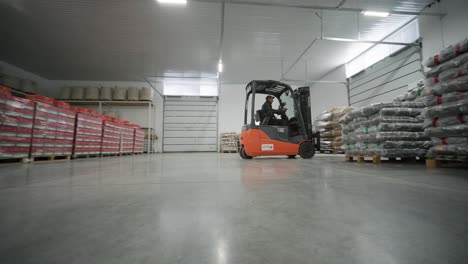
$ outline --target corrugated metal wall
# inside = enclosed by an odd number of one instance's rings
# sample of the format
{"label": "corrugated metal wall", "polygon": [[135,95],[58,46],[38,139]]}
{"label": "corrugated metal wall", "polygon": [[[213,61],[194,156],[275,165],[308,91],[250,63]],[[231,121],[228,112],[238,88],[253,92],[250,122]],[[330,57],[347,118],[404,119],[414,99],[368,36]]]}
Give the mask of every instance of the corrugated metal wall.
{"label": "corrugated metal wall", "polygon": [[164,103],[164,121],[163,144],[163,152],[190,152],[217,151],[218,133],[218,101],[217,97],[174,97],[166,96]]}
{"label": "corrugated metal wall", "polygon": [[401,94],[407,90],[409,84],[413,83],[423,78],[423,70],[421,64],[421,48],[417,47],[410,47],[399,52],[377,63],[358,74],[348,79],[349,83],[349,99],[351,106],[360,107],[374,103],[391,101],[397,96]]}

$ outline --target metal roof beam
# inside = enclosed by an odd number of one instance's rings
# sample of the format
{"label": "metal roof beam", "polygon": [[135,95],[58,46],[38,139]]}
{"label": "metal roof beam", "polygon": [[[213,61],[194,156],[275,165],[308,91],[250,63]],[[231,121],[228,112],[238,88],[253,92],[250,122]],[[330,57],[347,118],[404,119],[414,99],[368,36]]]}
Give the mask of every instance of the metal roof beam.
{"label": "metal roof beam", "polygon": [[[304,9],[324,10],[337,11],[343,11],[359,13],[365,11],[365,9],[353,8],[341,8],[343,7],[338,8],[333,6],[328,6],[306,5],[295,4],[281,3],[274,3],[260,2],[248,0],[190,0],[193,2],[221,3],[235,4],[252,5],[260,6],[279,7],[297,8]],[[430,16],[437,16],[442,17],[446,15],[445,13],[435,12],[418,12],[398,11],[390,10],[388,11],[390,14],[407,15]]]}

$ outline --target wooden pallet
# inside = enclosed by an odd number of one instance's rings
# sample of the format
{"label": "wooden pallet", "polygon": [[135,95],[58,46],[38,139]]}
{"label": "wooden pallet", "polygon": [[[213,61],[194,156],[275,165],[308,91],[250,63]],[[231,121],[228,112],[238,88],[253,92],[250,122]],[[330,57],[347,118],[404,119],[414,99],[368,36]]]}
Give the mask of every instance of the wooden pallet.
{"label": "wooden pallet", "polygon": [[359,163],[361,163],[365,162],[365,158],[370,158],[372,159],[372,163],[376,164],[380,164],[381,162],[381,156],[379,155],[346,155],[345,158],[346,160],[351,162],[355,160],[356,161]]}
{"label": "wooden pallet", "polygon": [[96,158],[102,156],[99,154],[78,154],[71,157],[74,159],[83,158]]}
{"label": "wooden pallet", "polygon": [[326,149],[324,150],[320,150],[319,152],[323,154],[342,154],[346,153],[344,151],[340,151],[331,149]]}
{"label": "wooden pallet", "polygon": [[31,160],[32,162],[37,161],[46,161],[63,160],[69,160],[71,159],[71,155],[53,155],[51,156],[36,156],[31,158]]}
{"label": "wooden pallet", "polygon": [[443,167],[445,165],[457,165],[465,167],[468,167],[468,156],[464,156],[446,155],[441,155],[434,158],[427,159],[426,162],[426,168],[431,169]]}
{"label": "wooden pallet", "polygon": [[0,163],[26,163],[30,161],[30,159],[26,158],[2,158],[1,160],[0,158]]}
{"label": "wooden pallet", "polygon": [[221,153],[236,153],[239,151],[235,150],[222,150]]}
{"label": "wooden pallet", "polygon": [[416,157],[407,157],[389,158],[383,157],[380,155],[351,155],[347,154],[345,157],[346,161],[356,161],[360,163],[365,162],[366,158],[371,159],[373,164],[379,164],[384,161],[385,162],[414,162],[424,160],[424,158]]}

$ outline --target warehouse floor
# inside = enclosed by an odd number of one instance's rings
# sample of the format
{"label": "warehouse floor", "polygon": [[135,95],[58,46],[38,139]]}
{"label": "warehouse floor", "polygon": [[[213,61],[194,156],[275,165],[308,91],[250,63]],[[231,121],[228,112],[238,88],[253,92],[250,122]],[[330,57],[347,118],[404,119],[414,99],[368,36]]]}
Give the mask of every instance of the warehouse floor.
{"label": "warehouse floor", "polygon": [[24,164],[0,164],[0,263],[231,263],[466,263],[468,256],[466,244],[468,240],[468,175],[466,170],[454,169],[426,170],[422,164],[360,164],[343,162],[344,157],[320,155],[311,160],[263,159],[244,161],[235,154],[206,153],[202,154],[171,154],[147,155]]}

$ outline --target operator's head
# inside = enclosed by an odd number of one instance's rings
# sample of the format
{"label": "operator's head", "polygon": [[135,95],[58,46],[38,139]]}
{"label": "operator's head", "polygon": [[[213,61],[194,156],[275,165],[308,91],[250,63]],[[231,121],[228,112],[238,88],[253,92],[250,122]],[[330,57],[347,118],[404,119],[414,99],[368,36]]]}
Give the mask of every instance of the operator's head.
{"label": "operator's head", "polygon": [[266,101],[270,102],[268,103],[273,103],[274,97],[270,95],[266,96]]}

